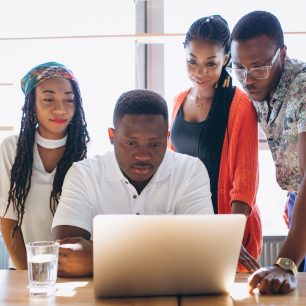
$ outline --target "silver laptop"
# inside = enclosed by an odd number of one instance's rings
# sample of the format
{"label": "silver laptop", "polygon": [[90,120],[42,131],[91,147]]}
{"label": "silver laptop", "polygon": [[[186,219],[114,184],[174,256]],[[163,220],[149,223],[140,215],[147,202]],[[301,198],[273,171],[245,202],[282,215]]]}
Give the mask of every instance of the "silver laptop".
{"label": "silver laptop", "polygon": [[94,218],[93,230],[94,288],[96,297],[111,297],[181,295],[206,294],[228,292],[230,286],[234,281],[246,219],[244,215],[99,215]]}

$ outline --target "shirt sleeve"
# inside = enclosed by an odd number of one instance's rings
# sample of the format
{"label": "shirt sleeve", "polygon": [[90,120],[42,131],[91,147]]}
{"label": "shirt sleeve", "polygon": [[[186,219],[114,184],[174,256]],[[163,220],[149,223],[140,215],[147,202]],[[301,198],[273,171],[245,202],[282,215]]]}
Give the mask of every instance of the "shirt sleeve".
{"label": "shirt sleeve", "polygon": [[203,163],[198,159],[196,159],[196,162],[194,162],[192,167],[186,166],[187,171],[184,175],[186,179],[184,183],[185,190],[179,203],[175,211],[175,214],[214,214],[213,210],[211,198],[210,186],[210,182],[207,170]]}
{"label": "shirt sleeve", "polygon": [[87,189],[85,175],[82,170],[82,166],[75,162],[70,168],[67,173],[65,177],[62,189],[62,193],[59,202],[53,221],[52,225],[52,229],[57,226],[66,225],[78,227],[92,233],[92,225],[94,214],[93,208],[91,204],[90,198],[87,192]]}
{"label": "shirt sleeve", "polygon": [[17,140],[17,136],[12,136],[3,140],[0,146],[0,209],[1,217],[17,220],[15,213],[14,215],[13,205],[10,205],[6,213],[5,212],[7,207],[8,199],[8,195],[10,187],[10,183],[11,171],[15,158],[16,154]]}
{"label": "shirt sleeve", "polygon": [[296,83],[293,87],[295,92],[294,92],[292,96],[296,101],[297,106],[298,104],[297,119],[297,125],[298,133],[306,132],[306,73],[303,73],[297,78]]}

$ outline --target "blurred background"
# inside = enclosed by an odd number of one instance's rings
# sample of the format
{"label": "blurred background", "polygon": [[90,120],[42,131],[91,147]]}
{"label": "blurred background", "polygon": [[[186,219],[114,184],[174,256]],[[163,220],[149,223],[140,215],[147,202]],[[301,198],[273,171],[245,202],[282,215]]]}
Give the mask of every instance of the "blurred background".
{"label": "blurred background", "polygon": [[[242,15],[254,10],[263,10],[270,11],[278,17],[285,33],[285,42],[288,48],[288,56],[306,60],[306,18],[304,18],[306,2],[295,0],[288,1],[282,0],[233,1],[219,0],[210,1],[200,0],[83,0],[55,0],[51,1],[39,0],[12,0],[8,1],[0,0],[0,107],[0,140],[11,134],[18,134],[20,126],[21,109],[24,99],[20,86],[20,80],[27,71],[38,64],[48,61],[58,61],[68,66],[75,74],[79,81],[91,140],[89,148],[89,156],[103,153],[111,148],[107,134],[107,128],[112,126],[112,114],[114,105],[119,95],[124,91],[136,88],[147,88],[157,91],[166,98],[171,113],[173,99],[175,95],[190,85],[185,72],[185,57],[183,45],[184,35],[193,21],[201,17],[213,14],[220,14],[227,20],[231,29]],[[261,133],[259,158],[260,168],[260,185],[257,199],[261,209],[263,225],[264,236],[285,236],[287,232],[282,216],[286,193],[276,185],[274,165],[263,134]]]}

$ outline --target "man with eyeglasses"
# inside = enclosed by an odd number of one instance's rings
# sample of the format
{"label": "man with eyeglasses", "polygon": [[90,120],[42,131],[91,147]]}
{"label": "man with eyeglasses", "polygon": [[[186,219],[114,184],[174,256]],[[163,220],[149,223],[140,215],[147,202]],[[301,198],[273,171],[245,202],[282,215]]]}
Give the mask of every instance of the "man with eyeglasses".
{"label": "man with eyeglasses", "polygon": [[270,65],[267,65],[258,67],[254,67],[249,69],[245,67],[243,68],[227,67],[226,70],[232,75],[240,82],[245,85],[247,80],[248,74],[254,79],[258,80],[262,80],[270,78],[269,77],[270,71],[280,52],[281,48],[278,48],[275,53],[272,60]]}
{"label": "man with eyeglasses", "polygon": [[253,103],[258,115],[258,120],[266,136],[276,167],[276,178],[281,188],[290,192],[298,192],[293,213],[291,226],[287,237],[278,255],[278,259],[273,266],[259,269],[251,277],[249,283],[251,291],[257,287],[262,294],[287,293],[296,288],[296,280],[297,266],[302,260],[306,253],[306,63],[287,57],[282,28],[277,18],[269,12],[259,11],[254,11],[242,17],[233,29],[231,47],[232,63],[228,69],[240,83]]}

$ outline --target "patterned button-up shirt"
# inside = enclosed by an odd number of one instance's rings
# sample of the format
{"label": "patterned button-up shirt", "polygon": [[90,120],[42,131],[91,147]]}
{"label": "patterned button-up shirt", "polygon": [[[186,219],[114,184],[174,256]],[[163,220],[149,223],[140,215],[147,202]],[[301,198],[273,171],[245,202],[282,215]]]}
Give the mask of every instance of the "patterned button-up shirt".
{"label": "patterned button-up shirt", "polygon": [[301,62],[287,57],[285,61],[284,69],[280,80],[276,90],[270,101],[271,113],[268,119],[269,108],[267,101],[262,102],[252,101],[255,107],[258,115],[258,120],[262,128],[266,135],[276,168],[276,179],[281,188],[288,191],[293,191],[297,192],[302,180],[302,176],[299,168],[297,148],[298,150],[298,134],[306,131],[306,63]]}

